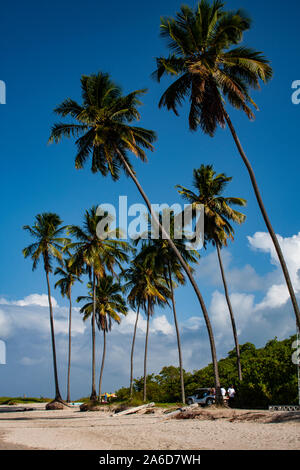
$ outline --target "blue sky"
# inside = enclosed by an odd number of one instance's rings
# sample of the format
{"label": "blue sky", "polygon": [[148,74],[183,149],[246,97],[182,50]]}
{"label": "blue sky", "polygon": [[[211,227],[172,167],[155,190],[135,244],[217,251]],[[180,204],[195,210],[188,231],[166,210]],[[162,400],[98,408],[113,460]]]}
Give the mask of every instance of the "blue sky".
{"label": "blue sky", "polygon": [[[154,57],[164,54],[165,46],[159,35],[159,19],[161,15],[173,15],[182,2],[171,0],[147,2],[107,2],[88,0],[84,2],[54,0],[49,4],[34,1],[7,3],[1,6],[1,64],[0,79],[5,81],[7,88],[7,105],[0,105],[2,230],[0,234],[1,252],[0,296],[6,303],[1,304],[0,334],[8,343],[10,354],[10,365],[0,367],[6,383],[2,394],[33,393],[50,393],[47,380],[34,382],[36,387],[28,385],[26,367],[34,374],[38,365],[32,365],[39,350],[24,353],[25,343],[17,334],[19,317],[31,314],[38,307],[37,315],[46,315],[46,307],[36,304],[18,305],[22,300],[34,294],[46,294],[45,277],[42,269],[32,273],[30,261],[23,261],[21,249],[31,242],[21,228],[25,224],[31,224],[36,213],[47,211],[57,212],[66,223],[80,223],[84,210],[97,203],[116,203],[119,195],[128,195],[129,203],[142,202],[131,180],[122,177],[118,183],[92,174],[88,168],[77,172],[74,167],[74,146],[72,141],[52,146],[47,145],[50,127],[56,121],[52,109],[68,96],[80,101],[80,75],[106,71],[127,91],[145,87],[150,90],[144,99],[141,124],[156,131],[158,136],[154,154],[149,155],[149,164],[134,162],[140,180],[153,203],[180,201],[173,186],[180,184],[190,187],[193,169],[204,163],[213,163],[217,172],[223,172],[234,177],[227,194],[247,198],[247,222],[237,230],[236,239],[224,255],[232,290],[239,314],[244,318],[240,310],[255,313],[272,328],[262,333],[246,322],[241,332],[242,340],[261,344],[270,337],[293,333],[293,318],[289,303],[279,289],[277,302],[270,303],[270,296],[283,281],[266,236],[247,238],[266,231],[255,200],[247,173],[238,155],[228,130],[219,130],[213,140],[199,132],[193,134],[188,130],[185,107],[179,118],[157,107],[160,95],[168,82],[164,80],[160,86],[151,80],[150,75],[155,66]],[[282,1],[234,0],[226,2],[228,8],[244,7],[253,18],[253,27],[245,36],[244,43],[262,51],[271,59],[274,70],[274,80],[253,96],[260,108],[255,121],[250,123],[245,116],[231,110],[231,115],[239,136],[254,167],[269,214],[276,232],[281,235],[296,288],[298,280],[298,243],[299,221],[298,176],[300,171],[298,136],[300,107],[291,103],[291,82],[300,79],[298,41],[299,2],[291,0],[288,8],[282,8]],[[231,338],[220,321],[223,310],[222,289],[213,251],[201,253],[203,258],[197,276],[214,321],[218,339],[219,354],[223,355],[232,347]],[[182,325],[201,315],[192,290],[187,286],[177,292],[177,303]],[[209,359],[205,333],[201,329],[202,347],[195,341],[195,353],[186,366],[191,369],[205,364]],[[167,345],[172,335],[167,325],[153,330],[151,368],[156,371],[160,364],[155,358],[154,345],[161,344],[160,335],[165,335]],[[127,382],[120,371],[107,376],[107,387],[112,388]],[[34,317],[33,326],[25,345],[40,341],[42,332],[34,330]],[[172,324],[170,312],[158,312],[158,317]],[[22,374],[25,367],[24,380],[17,384],[14,379],[17,370]],[[75,378],[78,395],[86,390],[84,384]],[[283,323],[271,321],[281,308]],[[167,353],[166,363],[176,362],[176,354]],[[59,307],[66,305],[57,292],[53,292]],[[74,291],[75,296],[84,290],[79,285]],[[10,322],[9,331],[5,325],[12,317],[18,323]],[[88,351],[88,332],[84,332],[86,346]],[[261,306],[268,296],[269,304]],[[122,342],[130,341],[130,333]],[[205,352],[198,358],[199,349]],[[78,349],[81,344],[78,332]],[[63,315],[63,309],[56,314]]]}

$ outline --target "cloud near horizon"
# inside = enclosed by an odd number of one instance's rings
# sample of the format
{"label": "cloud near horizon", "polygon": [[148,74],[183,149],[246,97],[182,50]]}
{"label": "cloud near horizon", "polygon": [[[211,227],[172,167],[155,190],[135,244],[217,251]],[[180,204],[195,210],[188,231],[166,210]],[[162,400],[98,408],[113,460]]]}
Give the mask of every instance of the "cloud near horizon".
{"label": "cloud near horizon", "polygon": [[[269,234],[264,232],[257,232],[251,237],[247,237],[250,249],[254,251],[259,251],[270,255],[270,262],[275,268],[264,276],[257,274],[254,268],[248,264],[240,268],[232,266],[233,260],[228,250],[224,250],[223,258],[226,275],[231,292],[230,296],[236,320],[239,335],[243,338],[248,334],[250,338],[255,338],[258,343],[268,334],[270,338],[276,336],[282,339],[295,333],[295,319],[288,292],[278,259]],[[200,268],[197,272],[199,279],[210,279],[212,285],[221,288],[213,291],[210,306],[211,319],[216,331],[217,340],[226,344],[230,344],[231,336],[229,315],[216,254],[211,252],[200,264]],[[299,270],[300,266],[300,233],[291,237],[284,238],[277,235],[287,264],[297,297],[299,298],[300,288]],[[263,291],[263,298],[257,302],[257,297],[261,297]]]}

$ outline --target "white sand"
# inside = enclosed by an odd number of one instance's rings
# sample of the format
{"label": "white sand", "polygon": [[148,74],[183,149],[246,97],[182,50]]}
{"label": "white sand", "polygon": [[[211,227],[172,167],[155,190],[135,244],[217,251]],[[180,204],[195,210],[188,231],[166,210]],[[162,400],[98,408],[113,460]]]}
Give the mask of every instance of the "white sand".
{"label": "white sand", "polygon": [[[42,449],[57,449],[130,450],[134,449],[151,450],[167,450],[244,449],[285,449],[300,449],[300,416],[290,413],[285,415],[284,422],[264,422],[281,415],[268,412],[254,414],[254,422],[249,411],[239,411],[229,410],[222,412],[215,410],[205,411],[201,419],[181,420],[167,419],[161,410],[154,414],[143,414],[113,417],[107,412],[93,412],[83,413],[77,408],[58,411],[47,411],[43,409],[45,405],[25,405],[34,407],[36,411],[0,413],[0,434],[5,445],[9,447],[9,443]],[[245,421],[243,415],[251,417],[251,421]],[[238,418],[231,422],[232,417]]]}

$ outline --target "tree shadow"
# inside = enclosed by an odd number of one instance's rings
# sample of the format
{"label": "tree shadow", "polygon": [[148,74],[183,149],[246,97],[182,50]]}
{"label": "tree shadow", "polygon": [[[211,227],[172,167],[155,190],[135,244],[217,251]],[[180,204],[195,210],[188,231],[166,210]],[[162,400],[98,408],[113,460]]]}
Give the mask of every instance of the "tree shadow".
{"label": "tree shadow", "polygon": [[300,423],[300,412],[280,412],[273,416],[269,422],[270,423],[285,423],[289,422]]}

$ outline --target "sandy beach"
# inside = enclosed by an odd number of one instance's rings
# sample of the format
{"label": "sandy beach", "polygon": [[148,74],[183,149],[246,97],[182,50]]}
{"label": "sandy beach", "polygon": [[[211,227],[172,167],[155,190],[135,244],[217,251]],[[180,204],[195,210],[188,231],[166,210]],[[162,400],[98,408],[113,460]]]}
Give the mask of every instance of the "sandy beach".
{"label": "sandy beach", "polygon": [[0,407],[0,450],[32,448],[37,449],[68,450],[206,450],[245,450],[249,449],[262,450],[295,450],[300,448],[300,413],[277,413],[265,411],[205,409],[199,411],[199,415],[194,419],[181,420],[168,418],[163,409],[155,409],[153,413],[118,416],[113,416],[111,412],[80,412],[78,407],[55,411],[46,411],[43,404],[29,405],[34,411],[8,411],[6,407]]}
{"label": "sandy beach", "polygon": [[0,451],[5,450],[35,450],[35,449],[25,446],[18,445],[7,442],[4,438],[5,434],[4,433],[0,433]]}

